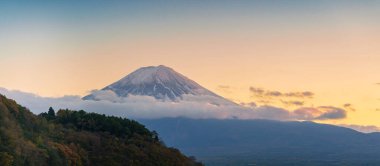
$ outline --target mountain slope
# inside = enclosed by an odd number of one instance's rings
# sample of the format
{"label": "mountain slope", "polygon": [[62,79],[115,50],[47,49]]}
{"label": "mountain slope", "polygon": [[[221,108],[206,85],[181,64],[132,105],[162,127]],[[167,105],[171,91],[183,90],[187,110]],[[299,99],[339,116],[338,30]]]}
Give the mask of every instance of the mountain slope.
{"label": "mountain slope", "polygon": [[[183,95],[196,95],[194,96],[206,95],[221,98],[221,97],[210,91],[193,81],[181,74],[166,66],[161,65],[159,66],[155,66],[143,67],[135,71],[118,81],[102,89],[104,91],[108,90],[114,92],[120,97],[127,97],[128,95],[132,95],[151,96],[157,99],[169,99],[173,101],[181,99]],[[89,100],[96,100],[96,96],[94,94],[90,94],[82,99]]]}
{"label": "mountain slope", "polygon": [[13,165],[29,165],[33,166],[58,165],[130,165],[201,165],[183,155],[178,150],[166,147],[160,143],[155,132],[151,132],[143,126],[135,121],[80,111],[60,110],[56,116],[53,110],[37,116],[15,102],[0,95],[0,165],[4,166]]}
{"label": "mountain slope", "polygon": [[265,120],[228,120],[206,119],[166,118],[162,119],[139,120],[150,129],[158,131],[160,135],[167,145],[178,148],[186,154],[195,156],[207,165],[284,165],[378,165],[380,162],[380,134],[365,134],[347,128],[310,122],[285,122]]}

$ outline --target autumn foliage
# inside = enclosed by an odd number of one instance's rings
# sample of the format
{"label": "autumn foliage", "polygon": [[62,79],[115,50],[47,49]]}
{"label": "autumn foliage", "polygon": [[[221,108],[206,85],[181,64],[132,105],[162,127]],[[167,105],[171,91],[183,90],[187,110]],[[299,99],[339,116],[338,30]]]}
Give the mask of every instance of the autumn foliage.
{"label": "autumn foliage", "polygon": [[189,158],[181,154],[177,149],[165,147],[160,141],[156,132],[151,132],[142,125],[135,121],[124,118],[102,115],[94,113],[87,113],[84,111],[60,110],[56,112],[50,107],[47,113],[43,113],[37,116],[33,114],[27,109],[19,105],[14,101],[0,95],[0,165],[4,166],[15,165],[28,165],[33,166],[56,165],[82,166],[93,165],[111,165],[115,166],[122,165],[151,166],[160,165],[167,166],[174,165],[178,166],[197,165],[202,165],[191,158]]}

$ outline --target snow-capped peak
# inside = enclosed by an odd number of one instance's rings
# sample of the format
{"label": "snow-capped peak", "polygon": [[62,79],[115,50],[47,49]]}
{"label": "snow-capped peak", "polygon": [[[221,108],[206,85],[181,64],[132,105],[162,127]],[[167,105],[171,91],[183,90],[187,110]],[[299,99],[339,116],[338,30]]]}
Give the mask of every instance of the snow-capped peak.
{"label": "snow-capped peak", "polygon": [[[164,100],[169,99],[175,101],[182,98],[183,95],[206,96],[211,96],[219,98],[223,98],[206,89],[200,85],[181,74],[175,71],[171,68],[167,67],[163,65],[158,66],[153,66],[143,67],[137,70],[126,76],[120,80],[102,89],[103,90],[111,91],[120,97],[127,97],[128,95],[132,95],[151,96],[157,99],[162,99]],[[93,93],[83,98],[84,99],[95,99]]]}
{"label": "snow-capped peak", "polygon": [[129,83],[137,85],[147,83],[151,83],[157,80],[164,82],[170,81],[177,76],[182,76],[178,73],[177,73],[172,69],[163,65],[158,65],[160,66],[153,66],[143,67],[135,71],[123,78],[116,83],[121,84],[129,84]]}

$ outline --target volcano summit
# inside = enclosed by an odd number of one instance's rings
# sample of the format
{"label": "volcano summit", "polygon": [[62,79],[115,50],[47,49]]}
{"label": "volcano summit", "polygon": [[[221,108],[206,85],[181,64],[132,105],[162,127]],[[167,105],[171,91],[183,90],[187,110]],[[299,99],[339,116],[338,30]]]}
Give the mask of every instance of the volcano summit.
{"label": "volcano summit", "polygon": [[[175,71],[171,68],[162,65],[156,66],[143,67],[135,71],[116,82],[100,90],[103,91],[111,91],[115,93],[118,97],[127,97],[130,95],[151,96],[159,100],[170,101],[174,101],[181,100],[184,95],[203,96],[209,96],[214,97],[225,100],[224,98],[208,90],[200,85],[194,81]],[[84,100],[98,100],[94,94],[90,94],[90,95],[83,97]]]}

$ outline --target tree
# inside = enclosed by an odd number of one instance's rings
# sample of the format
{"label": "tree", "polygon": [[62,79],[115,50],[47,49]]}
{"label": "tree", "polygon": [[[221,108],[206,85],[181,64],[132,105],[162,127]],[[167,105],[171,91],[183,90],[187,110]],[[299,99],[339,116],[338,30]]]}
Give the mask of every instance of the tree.
{"label": "tree", "polygon": [[36,116],[27,109],[19,105],[15,102],[0,95],[0,166],[12,166],[21,165],[40,166],[49,165],[74,165],[78,166],[93,165],[112,165],[116,166],[129,165],[145,165],[150,166],[159,165],[172,166],[170,165],[187,166],[197,165],[196,163],[180,153],[179,151],[168,148],[153,140],[153,135],[158,136],[157,132],[153,133],[136,121],[118,117],[102,115],[94,113],[86,113],[85,111],[63,110],[59,110],[55,113],[52,107],[46,112]]}
{"label": "tree", "polygon": [[6,152],[0,152],[0,165],[5,166],[11,166],[13,162],[13,156],[9,154]]}
{"label": "tree", "polygon": [[53,108],[51,107],[50,106],[48,113],[49,116],[51,117],[55,117],[55,112]]}

